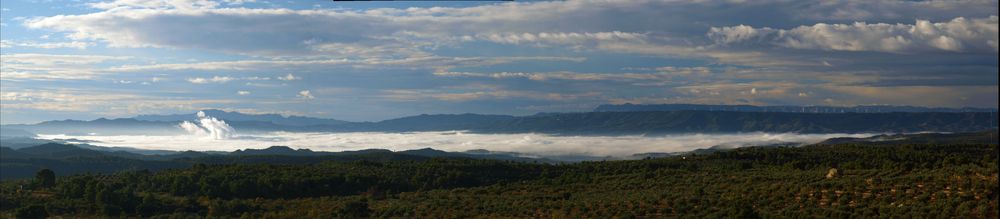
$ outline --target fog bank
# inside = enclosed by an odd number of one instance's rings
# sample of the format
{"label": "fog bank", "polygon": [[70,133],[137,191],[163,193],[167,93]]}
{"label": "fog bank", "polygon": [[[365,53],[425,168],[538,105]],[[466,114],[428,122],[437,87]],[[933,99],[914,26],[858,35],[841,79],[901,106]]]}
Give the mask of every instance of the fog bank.
{"label": "fog bank", "polygon": [[277,132],[249,135],[217,136],[207,137],[202,133],[173,136],[142,136],[132,135],[100,136],[40,135],[41,139],[79,139],[93,145],[130,147],[163,150],[230,151],[249,148],[264,148],[277,145],[289,146],[293,148],[305,148],[317,151],[345,151],[377,148],[398,151],[424,148],[428,147],[448,151],[463,151],[475,149],[483,149],[494,151],[518,152],[543,156],[574,155],[603,156],[623,157],[638,153],[659,152],[681,152],[721,145],[732,147],[769,144],[785,142],[814,143],[833,137],[867,137],[875,134],[815,134],[769,133],[709,134],[690,134],[658,136],[558,136],[531,133],[521,134],[485,134],[467,133],[460,131],[449,131],[445,132],[421,132],[399,133],[368,132],[356,133],[305,133]]}

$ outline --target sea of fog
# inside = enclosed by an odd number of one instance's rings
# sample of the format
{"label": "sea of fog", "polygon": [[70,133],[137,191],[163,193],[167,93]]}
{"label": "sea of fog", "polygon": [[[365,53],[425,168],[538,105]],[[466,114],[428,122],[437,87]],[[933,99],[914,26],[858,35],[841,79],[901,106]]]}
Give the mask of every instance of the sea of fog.
{"label": "sea of fog", "polygon": [[539,156],[558,156],[571,155],[626,157],[638,153],[681,152],[716,146],[735,147],[792,142],[806,144],[814,143],[836,137],[868,137],[874,134],[816,134],[770,133],[704,134],[688,134],[653,136],[634,135],[630,136],[564,136],[533,133],[515,134],[487,134],[458,131],[389,133],[385,132],[362,132],[340,133],[316,132],[307,133],[299,132],[240,133],[224,121],[199,113],[197,120],[179,123],[177,127],[188,132],[184,135],[167,136],[123,135],[39,135],[40,139],[57,140],[103,146],[113,146],[160,150],[231,151],[239,149],[285,146],[310,149],[316,151],[346,151],[368,149],[385,149],[397,151],[427,148],[457,152],[478,149],[493,151],[514,152]]}
{"label": "sea of fog", "polygon": [[447,151],[463,151],[475,149],[484,149],[492,151],[518,152],[542,156],[581,155],[623,157],[638,153],[657,152],[681,152],[720,145],[730,147],[770,144],[784,142],[815,143],[832,137],[868,137],[872,134],[805,134],[783,133],[697,134],[655,136],[559,136],[533,133],[521,134],[480,134],[452,131],[448,132],[420,132],[398,133],[370,132],[346,133],[308,133],[276,132],[253,135],[235,135],[229,138],[217,138],[199,135],[153,136],[120,135],[106,136],[41,135],[41,139],[75,139],[81,142],[101,146],[120,146],[144,149],[172,150],[222,151],[251,148],[263,148],[278,145],[310,149],[316,151],[345,151],[378,148],[396,151],[425,148],[432,148]]}

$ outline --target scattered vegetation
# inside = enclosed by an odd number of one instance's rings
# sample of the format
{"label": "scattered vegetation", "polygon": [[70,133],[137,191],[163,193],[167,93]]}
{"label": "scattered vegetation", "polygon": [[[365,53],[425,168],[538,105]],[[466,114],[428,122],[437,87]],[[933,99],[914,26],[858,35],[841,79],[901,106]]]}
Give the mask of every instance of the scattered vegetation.
{"label": "scattered vegetation", "polygon": [[438,158],[422,160],[383,160],[327,161],[311,164],[197,164],[188,168],[159,171],[129,171],[112,174],[87,174],[59,177],[50,185],[50,173],[38,172],[38,178],[0,182],[0,217],[36,218],[48,216],[297,218],[418,217],[450,218],[469,217],[621,217],[689,217],[693,218],[740,217],[918,217],[997,218],[998,193],[997,144],[909,144],[897,145],[848,143],[801,147],[754,147],[704,154],[640,160],[588,162],[569,164],[550,164],[456,158]]}

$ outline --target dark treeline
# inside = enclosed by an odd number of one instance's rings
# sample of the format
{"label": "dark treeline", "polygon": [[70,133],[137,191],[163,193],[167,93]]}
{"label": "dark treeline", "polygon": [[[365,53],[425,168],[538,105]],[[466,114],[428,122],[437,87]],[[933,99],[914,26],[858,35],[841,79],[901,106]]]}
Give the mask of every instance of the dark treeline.
{"label": "dark treeline", "polygon": [[38,170],[47,169],[55,171],[57,175],[62,176],[91,173],[114,173],[126,170],[148,170],[154,172],[166,169],[186,168],[196,164],[277,164],[294,165],[315,164],[327,161],[337,161],[342,162],[363,160],[380,162],[389,161],[416,161],[444,157],[501,160],[528,162],[557,162],[548,159],[518,157],[511,154],[482,154],[455,152],[447,152],[428,148],[395,152],[383,149],[369,149],[357,151],[330,152],[314,151],[306,149],[293,149],[283,146],[274,146],[263,149],[248,149],[229,152],[215,152],[211,153],[188,151],[157,155],[144,155],[120,151],[106,151],[83,148],[89,146],[54,143],[46,143],[39,145],[17,149],[0,147],[0,180],[23,179],[32,177]]}
{"label": "dark treeline", "polygon": [[735,217],[924,217],[995,218],[997,214],[998,187],[997,146],[980,144],[910,144],[896,145],[850,143],[801,147],[751,147],[705,154],[627,161],[607,161],[566,164],[549,164],[457,158],[439,158],[420,160],[382,160],[328,161],[312,164],[283,165],[267,164],[197,164],[188,168],[160,171],[128,171],[108,175],[90,174],[61,177],[41,171],[31,180],[6,181],[0,184],[0,215],[7,217],[56,216],[167,217],[325,218],[334,217],[420,217],[450,218],[461,217],[690,217],[694,218]]}

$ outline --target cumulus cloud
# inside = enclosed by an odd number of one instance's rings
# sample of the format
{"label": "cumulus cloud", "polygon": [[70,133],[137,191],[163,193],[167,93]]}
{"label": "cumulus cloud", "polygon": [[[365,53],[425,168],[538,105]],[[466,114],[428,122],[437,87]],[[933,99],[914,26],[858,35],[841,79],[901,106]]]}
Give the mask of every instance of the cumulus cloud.
{"label": "cumulus cloud", "polygon": [[191,83],[197,84],[218,83],[225,83],[234,80],[234,78],[226,76],[213,76],[215,77],[207,78],[198,77],[192,78],[188,78],[187,81]]}
{"label": "cumulus cloud", "polygon": [[209,138],[215,140],[222,140],[234,137],[235,129],[228,125],[225,121],[206,115],[202,110],[197,113],[198,118],[197,123],[189,121],[184,121],[178,124],[179,127],[192,135]]}
{"label": "cumulus cloud", "polygon": [[[879,1],[872,3],[853,1],[836,1],[792,3],[780,0],[768,0],[749,3],[737,1],[649,1],[597,0],[492,4],[458,8],[454,7],[410,8],[405,9],[381,8],[362,10],[295,10],[279,8],[260,8],[230,7],[214,1],[197,0],[144,1],[120,0],[89,4],[102,11],[79,15],[60,15],[28,19],[24,25],[30,28],[49,29],[68,33],[73,39],[102,41],[112,46],[129,47],[170,47],[203,49],[241,53],[268,54],[301,54],[352,51],[367,53],[373,50],[358,50],[350,48],[381,45],[393,47],[408,47],[420,52],[436,45],[443,39],[478,39],[513,44],[547,42],[561,43],[591,40],[634,40],[649,31],[661,32],[657,38],[677,37],[703,30],[703,25],[731,24],[746,20],[757,26],[765,21],[778,21],[869,20],[877,22],[888,22],[918,15],[935,19],[949,19],[960,16],[987,16],[996,14],[996,1]],[[316,45],[327,45],[333,49],[317,49]],[[747,14],[753,14],[755,19],[746,19]],[[246,40],[226,40],[234,38]]]}
{"label": "cumulus cloud", "polygon": [[298,77],[290,73],[286,75],[278,77],[279,80],[288,81],[295,80],[299,80],[303,79],[300,77]]}
{"label": "cumulus cloud", "polygon": [[297,97],[304,99],[314,99],[316,98],[312,95],[310,90],[302,90],[297,93]]}
{"label": "cumulus cloud", "polygon": [[[441,38],[476,39],[512,44],[546,42],[559,43],[576,43],[589,40],[634,40],[646,38],[642,32],[654,30],[677,33],[690,31],[700,24],[693,22],[728,23],[747,20],[742,15],[751,14],[771,20],[789,20],[788,15],[806,21],[841,19],[888,21],[912,14],[956,17],[957,13],[975,16],[995,15],[996,6],[987,1],[936,1],[932,4],[902,1],[881,1],[874,3],[858,3],[854,1],[829,1],[822,4],[791,4],[785,1],[760,1],[749,4],[739,2],[629,1],[585,1],[506,3],[459,8],[445,7],[400,9],[382,8],[355,11],[349,10],[302,10],[226,7],[215,1],[195,0],[146,1],[121,0],[89,4],[104,11],[90,14],[42,17],[26,20],[26,26],[68,32],[73,38],[104,41],[113,46],[141,46],[195,48],[265,54],[355,51],[361,53],[373,51],[350,49],[356,47],[386,46],[421,47],[429,44],[415,41],[431,39],[438,42]],[[678,14],[672,19],[655,19],[665,14]],[[333,49],[315,49],[315,45],[327,45]],[[248,40],[226,40],[235,37]],[[777,13],[761,13],[764,9]],[[263,29],[252,27],[271,27]]]}
{"label": "cumulus cloud", "polygon": [[242,91],[237,91],[238,96],[239,95],[244,96],[251,94],[251,92],[250,91],[246,91],[240,90]]}
{"label": "cumulus cloud", "polygon": [[918,20],[912,24],[895,24],[858,22],[851,24],[829,24],[821,23],[809,26],[801,26],[791,29],[756,28],[744,25],[725,27],[712,27],[707,35],[718,44],[748,43],[753,44],[771,44],[787,48],[850,51],[875,51],[897,53],[912,53],[926,51],[972,52],[997,52],[998,27],[998,16],[991,16],[987,18],[956,18],[949,21],[936,23],[925,20]]}

